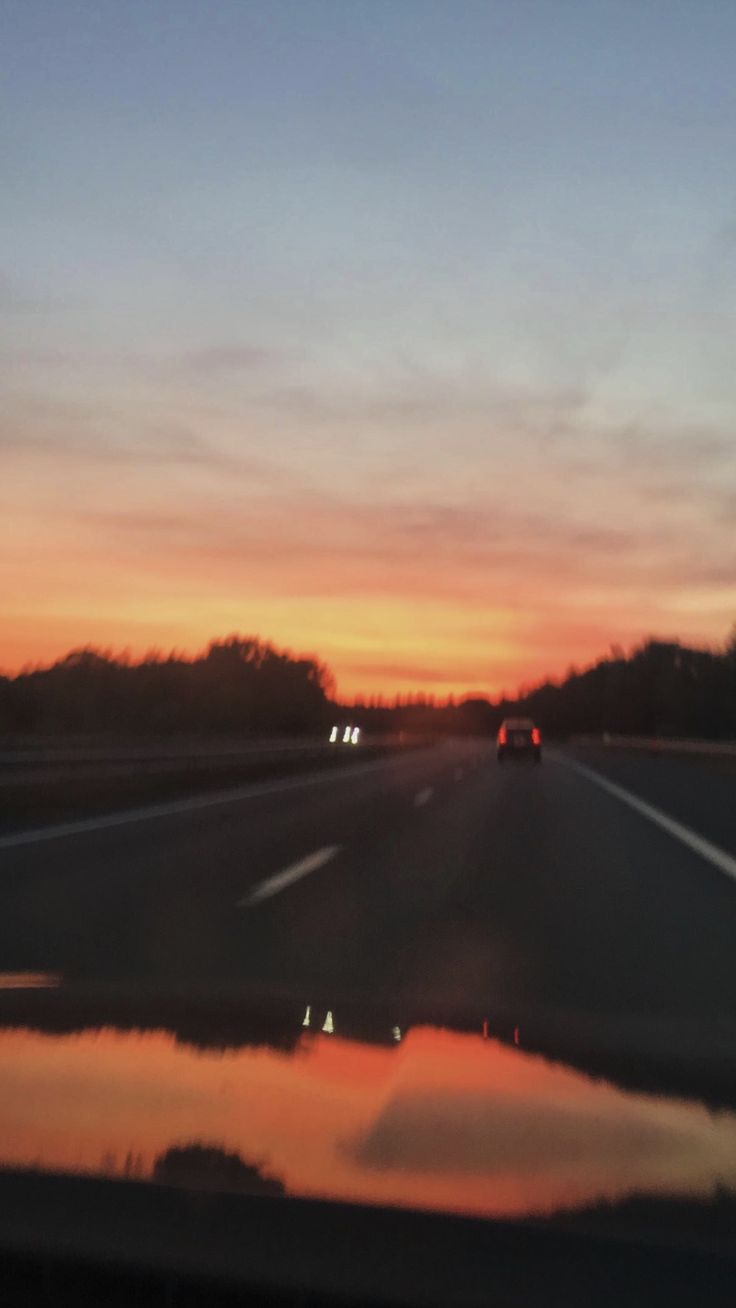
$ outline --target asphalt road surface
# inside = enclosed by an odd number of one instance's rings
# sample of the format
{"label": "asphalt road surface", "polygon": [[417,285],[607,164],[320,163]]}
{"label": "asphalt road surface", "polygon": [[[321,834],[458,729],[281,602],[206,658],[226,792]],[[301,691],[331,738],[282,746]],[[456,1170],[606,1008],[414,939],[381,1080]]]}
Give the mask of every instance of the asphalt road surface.
{"label": "asphalt road surface", "polygon": [[519,761],[499,767],[488,743],[462,742],[351,767],[344,772],[254,785],[223,802],[216,797],[127,815],[0,839],[0,972],[54,972],[71,981],[249,985],[303,990],[304,999],[357,1000],[398,1006],[419,1002],[425,1011],[478,1002],[490,1010],[583,1013],[602,1018],[662,1018],[695,1026],[736,1021],[736,771],[731,763],[692,758],[664,759],[547,750],[542,767]]}

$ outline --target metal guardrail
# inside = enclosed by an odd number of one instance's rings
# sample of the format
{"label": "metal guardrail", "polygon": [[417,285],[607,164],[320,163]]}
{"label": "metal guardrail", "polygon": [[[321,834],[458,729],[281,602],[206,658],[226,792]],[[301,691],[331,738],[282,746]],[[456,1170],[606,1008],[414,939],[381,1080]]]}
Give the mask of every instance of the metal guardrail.
{"label": "metal guardrail", "polygon": [[572,744],[604,746],[614,748],[635,749],[652,753],[690,753],[703,755],[736,757],[736,741],[717,741],[698,739],[678,739],[654,737],[639,737],[627,736],[604,732],[602,735],[581,735],[570,738]]}

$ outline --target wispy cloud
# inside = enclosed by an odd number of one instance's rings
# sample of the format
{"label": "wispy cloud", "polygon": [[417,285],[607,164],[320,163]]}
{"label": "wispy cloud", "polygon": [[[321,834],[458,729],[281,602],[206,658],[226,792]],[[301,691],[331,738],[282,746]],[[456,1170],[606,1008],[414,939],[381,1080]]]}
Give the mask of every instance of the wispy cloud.
{"label": "wispy cloud", "polygon": [[17,412],[0,421],[0,450],[10,454],[42,458],[50,462],[60,459],[78,460],[90,465],[127,465],[131,467],[181,466],[199,468],[209,474],[219,474],[250,480],[283,481],[283,474],[271,464],[245,450],[233,449],[206,437],[181,422],[137,423],[112,412],[106,415],[85,406],[72,403],[36,403],[19,405]]}
{"label": "wispy cloud", "polygon": [[732,433],[713,427],[672,424],[647,426],[640,421],[608,434],[607,439],[612,451],[635,476],[638,471],[660,470],[663,466],[669,470],[687,469],[691,476],[702,468],[734,461],[735,453]]}
{"label": "wispy cloud", "polygon": [[[147,351],[130,349],[114,350],[107,348],[32,347],[7,344],[0,354],[0,364],[8,370],[22,369],[42,376],[47,371],[54,373],[122,373],[145,381],[158,380],[164,377],[202,381],[209,377],[267,374],[271,375],[274,370],[294,363],[298,356],[281,348],[256,343],[247,345],[225,344],[175,352]],[[13,289],[11,284],[4,285],[0,276],[0,307],[30,307],[34,302]]]}
{"label": "wispy cloud", "polygon": [[435,663],[391,660],[376,658],[369,660],[352,658],[348,656],[345,661],[352,677],[364,681],[366,685],[378,682],[382,684],[395,684],[414,690],[426,685],[453,686],[457,685],[458,675],[462,676],[462,670],[456,666],[448,667],[441,657]]}
{"label": "wispy cloud", "polygon": [[175,464],[251,473],[256,467],[212,445],[195,433],[179,428],[159,426],[127,439],[104,431],[87,432],[82,428],[71,431],[60,426],[47,431],[24,428],[15,424],[0,425],[0,448],[6,451],[54,458],[80,458],[89,463],[144,465],[150,466]]}
{"label": "wispy cloud", "polygon": [[293,357],[284,350],[257,344],[247,345],[230,345],[224,344],[183,352],[172,361],[174,367],[179,371],[199,377],[213,375],[259,372],[287,362]]}
{"label": "wispy cloud", "polygon": [[525,596],[538,592],[537,604],[544,604],[546,596],[559,598],[565,586],[595,582],[604,598],[607,585],[623,573],[632,580],[652,579],[665,574],[679,540],[644,526],[635,531],[564,522],[511,504],[497,506],[493,512],[427,502],[386,505],[346,500],[295,488],[278,491],[271,487],[254,497],[245,497],[238,509],[215,502],[190,504],[175,514],[99,512],[76,519],[91,530],[117,534],[121,547],[136,554],[145,549],[151,567],[194,577],[206,572],[229,584],[246,569],[251,588],[316,596],[406,596],[408,604],[441,597],[449,603],[526,603]]}
{"label": "wispy cloud", "polygon": [[208,524],[190,515],[136,510],[127,512],[110,511],[105,513],[84,511],[74,515],[74,521],[104,532],[117,532],[170,537],[185,533],[189,537],[206,534]]}

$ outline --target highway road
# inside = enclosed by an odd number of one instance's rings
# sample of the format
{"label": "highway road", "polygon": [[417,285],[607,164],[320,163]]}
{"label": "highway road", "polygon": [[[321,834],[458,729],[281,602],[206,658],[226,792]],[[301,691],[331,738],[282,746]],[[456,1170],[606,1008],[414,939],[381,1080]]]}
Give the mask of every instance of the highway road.
{"label": "highway road", "polygon": [[314,774],[244,787],[235,797],[203,796],[198,800],[0,838],[0,970],[56,973],[71,982],[253,986],[302,993],[305,1003],[363,1002],[441,1016],[462,1006],[480,1012],[584,1015],[600,1025],[664,1022],[683,1031],[736,1031],[736,771],[732,763],[690,758],[650,759],[600,751],[547,752],[542,766],[512,761],[500,768],[488,743],[456,742],[323,775]]}

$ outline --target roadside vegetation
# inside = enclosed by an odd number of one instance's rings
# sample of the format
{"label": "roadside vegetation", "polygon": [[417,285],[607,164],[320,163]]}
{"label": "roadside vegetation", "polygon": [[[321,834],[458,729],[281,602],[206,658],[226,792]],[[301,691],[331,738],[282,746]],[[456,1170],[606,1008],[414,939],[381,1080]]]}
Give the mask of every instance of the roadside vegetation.
{"label": "roadside vegetation", "polygon": [[72,652],[49,667],[25,670],[14,677],[0,677],[0,733],[6,736],[49,735],[248,735],[253,737],[319,735],[334,722],[349,720],[371,734],[492,734],[506,715],[532,716],[548,735],[563,737],[580,732],[736,739],[736,633],[722,650],[693,649],[678,642],[650,639],[627,654],[618,648],[583,670],[571,669],[563,680],[551,680],[495,701],[479,697],[441,703],[422,695],[341,705],[334,699],[334,678],[316,657],[294,656],[258,638],[235,636],[213,641],[200,657],[152,654],[138,661],[88,647]]}
{"label": "roadside vegetation", "polygon": [[204,654],[191,660],[179,655],[150,654],[138,662],[89,647],[74,651],[48,668],[28,670],[0,681],[0,731],[7,734],[87,735],[117,733],[144,735],[195,734],[304,735],[323,730],[333,685],[329,671],[314,658],[294,657],[257,638],[233,636],[211,642]]}
{"label": "roadside vegetation", "polygon": [[532,689],[504,707],[522,711],[539,720],[549,735],[608,732],[629,735],[717,739],[736,739],[736,635],[722,651],[690,648],[673,641],[649,640],[626,655],[618,649],[582,671],[571,670],[561,683],[547,682]]}

